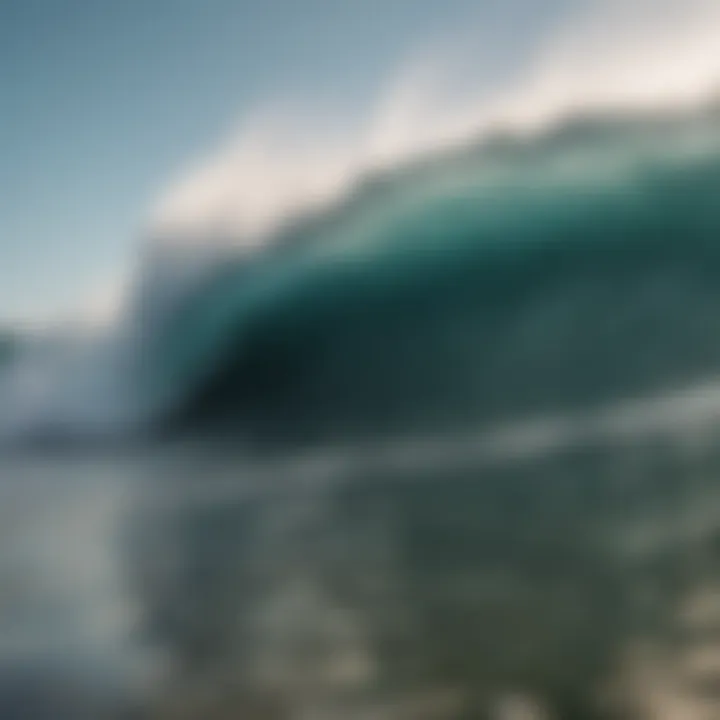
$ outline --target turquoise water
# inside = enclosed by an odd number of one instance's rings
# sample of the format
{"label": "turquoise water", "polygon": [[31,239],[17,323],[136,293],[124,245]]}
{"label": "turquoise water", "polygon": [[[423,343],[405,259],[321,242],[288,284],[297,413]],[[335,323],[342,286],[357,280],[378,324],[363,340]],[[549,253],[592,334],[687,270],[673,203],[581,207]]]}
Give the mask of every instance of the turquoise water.
{"label": "turquoise water", "polygon": [[347,201],[286,231],[254,259],[227,260],[189,291],[161,324],[143,358],[147,394],[157,396],[160,420],[194,430],[199,425],[262,441],[300,442],[460,431],[462,427],[590,406],[599,402],[659,392],[713,375],[720,359],[716,317],[720,271],[718,192],[720,184],[719,128],[715,114],[665,119],[580,120],[532,140],[497,140],[442,155],[364,183]]}

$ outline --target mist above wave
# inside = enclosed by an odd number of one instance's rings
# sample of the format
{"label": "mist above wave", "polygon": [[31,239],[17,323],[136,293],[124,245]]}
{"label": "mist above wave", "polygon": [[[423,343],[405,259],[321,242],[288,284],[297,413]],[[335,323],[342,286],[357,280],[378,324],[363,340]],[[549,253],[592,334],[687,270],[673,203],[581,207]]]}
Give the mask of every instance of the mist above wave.
{"label": "mist above wave", "polygon": [[490,138],[500,132],[521,138],[538,134],[578,116],[666,113],[700,107],[720,88],[720,62],[716,50],[720,37],[720,8],[711,0],[637,0],[633,2],[593,2],[577,4],[547,30],[524,64],[506,77],[487,85],[487,72],[477,70],[494,60],[483,53],[484,37],[482,28],[470,42],[453,37],[437,43],[441,49],[412,58],[396,72],[368,109],[353,121],[340,121],[338,109],[310,103],[296,108],[283,104],[247,114],[238,132],[218,145],[165,192],[155,209],[152,225],[154,242],[163,246],[224,244],[241,253],[259,251],[271,244],[283,226],[309,213],[322,211],[352,194],[362,178],[403,166],[425,156]]}

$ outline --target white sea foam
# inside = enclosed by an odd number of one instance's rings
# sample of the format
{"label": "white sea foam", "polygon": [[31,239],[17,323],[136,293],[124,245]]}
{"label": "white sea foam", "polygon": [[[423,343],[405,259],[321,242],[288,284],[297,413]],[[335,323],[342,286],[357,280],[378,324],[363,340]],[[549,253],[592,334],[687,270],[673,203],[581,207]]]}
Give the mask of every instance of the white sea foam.
{"label": "white sea foam", "polygon": [[720,88],[720,5],[712,0],[601,0],[568,17],[547,35],[523,72],[515,73],[505,86],[491,90],[465,82],[466,91],[459,96],[445,89],[458,86],[458,77],[468,73],[474,51],[446,53],[448,57],[465,56],[463,62],[449,61],[441,53],[404,64],[370,109],[353,126],[333,127],[331,109],[322,115],[315,107],[312,117],[324,117],[324,122],[310,131],[296,129],[307,124],[293,121],[306,115],[304,109],[260,110],[247,116],[234,136],[221,142],[218,149],[195,166],[163,195],[153,218],[154,233],[170,243],[229,241],[239,250],[256,251],[272,241],[275,230],[296,216],[329,205],[351,192],[359,178],[447,146],[477,140],[500,129],[517,133],[534,133],[576,114],[647,112],[701,105]]}

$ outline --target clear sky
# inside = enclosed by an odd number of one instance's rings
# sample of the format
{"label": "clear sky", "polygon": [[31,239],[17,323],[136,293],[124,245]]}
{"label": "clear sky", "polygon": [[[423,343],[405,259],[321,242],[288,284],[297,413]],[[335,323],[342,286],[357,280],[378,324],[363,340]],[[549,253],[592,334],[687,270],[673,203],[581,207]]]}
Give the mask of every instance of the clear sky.
{"label": "clear sky", "polygon": [[379,86],[407,55],[435,39],[446,40],[471,22],[485,29],[478,41],[492,44],[499,67],[519,52],[524,36],[531,36],[564,0],[0,0],[0,323],[46,317],[75,306],[134,259],[148,213],[159,193],[194,159],[210,149],[256,106],[279,97],[310,97],[329,100],[351,113],[369,101]]}

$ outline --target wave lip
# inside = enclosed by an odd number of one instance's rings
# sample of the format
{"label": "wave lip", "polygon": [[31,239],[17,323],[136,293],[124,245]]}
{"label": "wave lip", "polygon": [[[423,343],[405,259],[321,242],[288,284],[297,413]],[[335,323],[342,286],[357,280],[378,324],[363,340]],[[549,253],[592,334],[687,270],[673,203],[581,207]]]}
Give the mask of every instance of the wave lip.
{"label": "wave lip", "polygon": [[[479,67],[493,60],[477,54],[483,38],[475,36],[465,47],[460,39],[468,29],[445,40],[445,51],[419,57],[403,65],[357,122],[334,126],[332,108],[323,114],[322,107],[261,109],[247,117],[241,129],[170,187],[155,209],[152,235],[172,245],[215,242],[228,243],[241,253],[261,252],[286,224],[308,213],[322,212],[351,195],[361,178],[405,166],[423,157],[485,140],[499,133],[528,138],[555,128],[578,116],[664,115],[698,110],[720,92],[720,60],[716,51],[720,40],[720,10],[714,0],[639,0],[629,3],[616,0],[591,1],[566,12],[528,44],[535,48],[518,48],[527,59],[490,88],[473,81]],[[307,131],[305,117],[316,119]]]}

